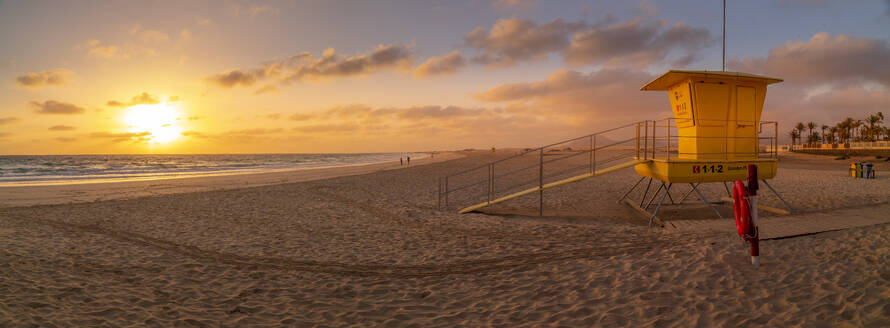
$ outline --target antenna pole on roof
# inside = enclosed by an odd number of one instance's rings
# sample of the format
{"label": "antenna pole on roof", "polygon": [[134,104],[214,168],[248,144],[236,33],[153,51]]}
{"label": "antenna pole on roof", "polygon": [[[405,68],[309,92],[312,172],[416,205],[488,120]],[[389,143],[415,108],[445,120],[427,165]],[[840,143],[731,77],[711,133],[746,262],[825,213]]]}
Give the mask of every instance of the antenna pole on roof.
{"label": "antenna pole on roof", "polygon": [[725,52],[726,40],[726,0],[723,0],[723,41],[722,46],[723,50],[722,53],[722,57],[721,70],[725,72],[725,56],[726,50]]}

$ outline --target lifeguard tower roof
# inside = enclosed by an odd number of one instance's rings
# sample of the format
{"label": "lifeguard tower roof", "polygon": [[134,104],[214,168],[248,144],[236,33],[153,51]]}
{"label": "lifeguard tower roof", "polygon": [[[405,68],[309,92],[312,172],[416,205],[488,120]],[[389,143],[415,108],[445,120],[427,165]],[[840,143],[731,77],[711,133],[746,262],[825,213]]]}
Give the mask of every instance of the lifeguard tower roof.
{"label": "lifeguard tower roof", "polygon": [[782,79],[763,76],[739,72],[712,71],[698,70],[670,70],[643,86],[640,91],[664,91],[668,90],[673,86],[687,79],[694,79],[698,78],[702,79],[713,78],[727,78],[739,80],[753,80],[762,81],[768,84],[782,82]]}

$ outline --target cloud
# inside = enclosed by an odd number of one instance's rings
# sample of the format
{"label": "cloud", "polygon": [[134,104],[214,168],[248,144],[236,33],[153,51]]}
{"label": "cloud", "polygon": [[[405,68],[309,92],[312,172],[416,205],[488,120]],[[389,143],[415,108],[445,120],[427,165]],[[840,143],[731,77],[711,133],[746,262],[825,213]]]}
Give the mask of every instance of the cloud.
{"label": "cloud", "polygon": [[465,35],[464,40],[465,45],[485,52],[474,60],[493,68],[514,66],[519,60],[538,60],[546,58],[547,54],[551,52],[561,51],[569,45],[569,37],[572,33],[585,27],[586,23],[580,22],[576,23],[566,22],[561,19],[557,19],[547,24],[539,25],[527,19],[510,18],[498,20],[490,30],[480,27]]}
{"label": "cloud", "polygon": [[224,135],[262,135],[279,133],[284,130],[281,128],[275,128],[271,129],[267,128],[253,128],[249,129],[232,130],[223,132]]}
{"label": "cloud", "polygon": [[29,104],[34,108],[36,113],[41,114],[77,114],[84,113],[85,109],[69,103],[66,103],[53,100],[48,100],[44,102],[32,101]]}
{"label": "cloud", "polygon": [[16,77],[16,82],[20,87],[37,88],[47,86],[58,86],[68,84],[70,75],[71,76],[75,74],[71,71],[66,69],[59,68],[51,70],[34,73],[30,73]]}
{"label": "cloud", "polygon": [[120,142],[129,141],[137,143],[147,142],[151,140],[151,133],[147,131],[143,132],[127,132],[123,133],[101,132],[95,132],[90,134],[90,138],[101,139],[105,139],[109,140],[113,142]]}
{"label": "cloud", "polygon": [[268,84],[258,89],[253,92],[254,95],[258,95],[262,94],[267,93],[279,92],[280,90],[277,86],[270,84]]}
{"label": "cloud", "polygon": [[256,70],[252,72],[247,72],[239,70],[233,70],[227,72],[218,74],[207,78],[207,81],[226,88],[231,88],[237,86],[252,86],[257,80],[259,75],[260,79],[265,78],[265,70]]}
{"label": "cloud", "polygon": [[261,67],[253,69],[236,69],[205,78],[209,82],[228,89],[237,86],[250,86],[259,81],[274,79],[281,83],[289,83],[317,79],[367,75],[380,71],[390,69],[409,69],[412,65],[414,56],[410,47],[398,45],[379,45],[372,52],[350,56],[337,55],[333,48],[326,49],[319,59],[307,52],[283,59],[267,62]]}
{"label": "cloud", "polygon": [[114,100],[107,101],[106,105],[112,107],[128,107],[136,105],[145,104],[158,104],[159,102],[158,97],[147,93],[148,92],[144,92],[131,98],[131,100],[127,102],[123,102]]}
{"label": "cloud", "polygon": [[541,25],[526,19],[511,18],[498,20],[490,30],[480,27],[465,35],[463,45],[483,51],[480,55],[473,58],[474,62],[484,64],[491,68],[514,67],[519,61],[542,60],[552,53],[560,53],[566,63],[574,66],[591,65],[604,65],[614,67],[628,67],[641,68],[664,61],[673,55],[677,56],[670,63],[675,66],[685,66],[690,64],[703,47],[712,44],[713,40],[708,29],[692,27],[682,22],[671,24],[665,20],[654,22],[641,17],[629,21],[613,23],[610,18],[602,22],[591,24],[584,21],[574,22],[566,22],[560,19]]}
{"label": "cloud", "polygon": [[49,127],[48,130],[53,131],[71,131],[76,129],[77,128],[73,126],[61,125],[54,125],[56,126]]}
{"label": "cloud", "polygon": [[790,41],[783,45],[772,48],[767,57],[754,57],[741,60],[731,60],[726,64],[730,69],[748,72],[766,74],[786,79],[789,83],[809,85],[843,82],[856,82],[871,81],[890,86],[890,47],[885,40],[863,37],[859,38],[843,34],[835,36],[825,33],[817,33],[807,41]]}
{"label": "cloud", "polygon": [[496,0],[490,5],[494,8],[502,10],[519,9],[529,9],[537,5],[537,2],[532,0]]}
{"label": "cloud", "polygon": [[256,16],[265,14],[276,15],[279,13],[279,9],[268,6],[262,5],[260,6],[254,5],[249,9],[249,13],[251,17],[255,17]]}
{"label": "cloud", "polygon": [[294,131],[306,133],[327,133],[325,134],[338,133],[351,132],[356,131],[361,129],[361,126],[354,124],[345,124],[341,123],[337,124],[323,124],[305,125],[293,128],[292,130]]}
{"label": "cloud", "polygon": [[296,113],[288,117],[289,120],[296,121],[305,121],[313,118],[313,115],[312,115]]}
{"label": "cloud", "polygon": [[196,120],[198,120],[202,118],[203,117],[197,116],[191,116],[187,118],[187,119],[191,121]]}
{"label": "cloud", "polygon": [[460,52],[456,51],[452,51],[451,53],[441,56],[428,58],[425,62],[418,66],[414,73],[416,77],[422,78],[434,75],[448,75],[453,74],[466,65],[466,61]]}
{"label": "cloud", "polygon": [[639,91],[640,86],[656,77],[646,72],[628,69],[615,69],[607,68],[586,74],[571,70],[562,69],[550,74],[545,80],[534,82],[508,83],[474,94],[474,98],[482,102],[506,103],[509,110],[534,115],[554,115],[575,123],[594,124],[608,122],[615,124],[670,115],[669,107],[666,103],[666,96],[660,93]]}
{"label": "cloud", "polygon": [[708,30],[703,28],[694,28],[684,23],[680,22],[667,26],[667,22],[645,22],[641,17],[633,20],[602,27],[594,27],[575,34],[572,38],[570,46],[566,49],[564,54],[566,62],[574,66],[591,65],[624,66],[642,68],[663,61],[671,51],[677,51],[681,53],[681,57],[670,64],[674,66],[687,66],[695,59],[695,55],[704,47],[710,44],[713,40]]}
{"label": "cloud", "polygon": [[212,20],[208,18],[202,17],[195,17],[195,23],[200,26],[206,26],[211,24],[212,22]]}
{"label": "cloud", "polygon": [[182,40],[186,41],[190,40],[191,36],[191,32],[187,29],[182,29],[180,32],[180,36]]}
{"label": "cloud", "polygon": [[68,137],[57,137],[53,139],[60,142],[73,142],[77,140],[76,138]]}
{"label": "cloud", "polygon": [[130,35],[136,36],[140,37],[143,42],[150,43],[154,43],[166,41],[170,39],[166,33],[156,30],[147,29],[143,29],[141,25],[135,24],[129,31]]}
{"label": "cloud", "polygon": [[770,88],[767,93],[766,102],[764,106],[764,120],[779,120],[779,129],[783,130],[798,122],[814,121],[823,124],[832,125],[848,117],[860,119],[880,111],[887,112],[890,107],[890,89],[879,86],[875,87],[859,84],[848,84],[827,88],[815,93],[806,86],[790,84],[786,82]]}
{"label": "cloud", "polygon": [[190,137],[203,138],[207,138],[207,135],[201,132],[193,130],[188,130],[190,131],[185,131],[180,134],[183,136]]}
{"label": "cloud", "polygon": [[0,119],[0,125],[6,125],[15,123],[20,121],[22,120],[16,117],[3,117],[1,118]]}
{"label": "cloud", "polygon": [[119,58],[128,59],[130,55],[121,51],[119,47],[114,45],[104,45],[98,40],[94,40],[87,41],[86,45],[88,49],[88,56],[93,57],[110,59],[113,58]]}

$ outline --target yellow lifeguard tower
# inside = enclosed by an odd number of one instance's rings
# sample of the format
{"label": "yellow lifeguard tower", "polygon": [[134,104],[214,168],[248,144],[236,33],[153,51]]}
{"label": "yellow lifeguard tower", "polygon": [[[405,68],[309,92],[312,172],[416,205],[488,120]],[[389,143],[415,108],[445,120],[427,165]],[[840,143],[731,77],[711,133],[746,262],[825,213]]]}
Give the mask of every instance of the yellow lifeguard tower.
{"label": "yellow lifeguard tower", "polygon": [[[443,177],[439,178],[437,208],[447,208],[452,204],[460,204],[460,213],[467,213],[531,194],[538,194],[539,216],[544,214],[544,191],[633,167],[641,177],[619,200],[646,215],[650,224],[665,225],[656,215],[667,198],[671,204],[681,204],[693,192],[721,218],[720,213],[698,188],[699,183],[723,182],[730,200],[732,196],[725,182],[748,179],[748,164],[757,165],[757,177],[784,202],[791,211],[795,210],[765,181],[776,176],[778,130],[776,122],[762,121],[761,117],[768,84],[781,83],[781,79],[736,72],[710,71],[670,70],[642,87],[643,91],[667,91],[673,116],[665,119],[641,121],[618,126],[587,135],[558,142],[532,149]],[[670,192],[674,183],[688,183],[691,189],[676,202]],[[628,196],[648,178],[641,200],[632,201]],[[762,209],[779,213],[789,213],[780,209],[758,206]],[[650,196],[650,188],[657,179],[660,184]],[[647,210],[652,205],[656,205],[653,213]]]}
{"label": "yellow lifeguard tower", "polygon": [[[725,182],[748,179],[748,165],[753,164],[757,166],[757,178],[770,188],[789,208],[794,209],[765,180],[775,178],[777,167],[777,154],[759,151],[761,139],[765,139],[775,147],[778,123],[762,121],[761,116],[768,85],[784,81],[780,79],[738,72],[710,71],[670,70],[642,87],[641,91],[668,91],[673,118],[642,122],[642,128],[637,127],[637,164],[633,166],[637,173],[645,178],[660,180],[661,184],[646,206],[642,207],[648,195],[648,184],[639,206],[622,196],[625,203],[650,217],[650,225],[655,221],[662,225],[656,215],[674,183],[690,183],[691,189],[681,201],[693,191],[720,217],[720,213],[698,189],[698,184],[710,182],[722,182],[727,190],[727,199],[732,197]],[[651,214],[646,210],[663,188],[664,192]],[[765,128],[772,129],[773,136],[765,138],[759,137]],[[763,206],[759,206],[766,210],[779,213],[789,213],[783,210]]]}
{"label": "yellow lifeguard tower", "polygon": [[[768,84],[783,82],[779,79],[743,73],[716,71],[692,71],[670,70],[642,87],[642,91],[668,91],[673,117],[646,124],[642,140],[653,142],[642,146],[643,151],[638,154],[637,158],[653,160],[634,166],[638,174],[670,183],[692,183],[733,181],[747,179],[747,164],[758,164],[758,178],[763,179],[772,179],[776,173],[777,158],[760,158],[759,134],[763,126],[760,120]],[[775,128],[774,124],[768,127]]]}

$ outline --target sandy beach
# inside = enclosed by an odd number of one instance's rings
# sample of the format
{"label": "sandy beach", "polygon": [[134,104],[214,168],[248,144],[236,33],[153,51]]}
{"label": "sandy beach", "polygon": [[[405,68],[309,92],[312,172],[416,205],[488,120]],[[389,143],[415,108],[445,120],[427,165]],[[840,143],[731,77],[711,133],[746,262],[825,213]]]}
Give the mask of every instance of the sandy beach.
{"label": "sandy beach", "polygon": [[[510,155],[516,150],[494,152],[459,152],[400,167],[397,163],[276,173],[85,185],[0,188],[0,326],[285,326],[308,327],[379,326],[391,327],[526,326],[686,327],[691,326],[839,327],[888,327],[890,318],[890,223],[761,242],[761,267],[750,266],[746,245],[731,231],[650,229],[639,215],[616,201],[639,177],[630,169],[544,192],[544,217],[538,217],[536,195],[496,205],[482,213],[458,214],[455,208],[437,211],[437,178]],[[779,175],[769,182],[798,210],[797,219],[836,214],[831,220],[886,216],[890,207],[890,164],[870,158],[840,160],[818,155],[780,154]],[[710,220],[714,215],[706,205],[692,205],[664,209],[664,220]],[[877,180],[852,179],[846,175],[849,161],[877,161]],[[719,184],[703,187],[708,198],[726,194]],[[763,204],[781,208],[778,198],[764,194]],[[720,212],[730,213],[729,205],[721,205]],[[770,214],[768,220],[784,219]]]}

